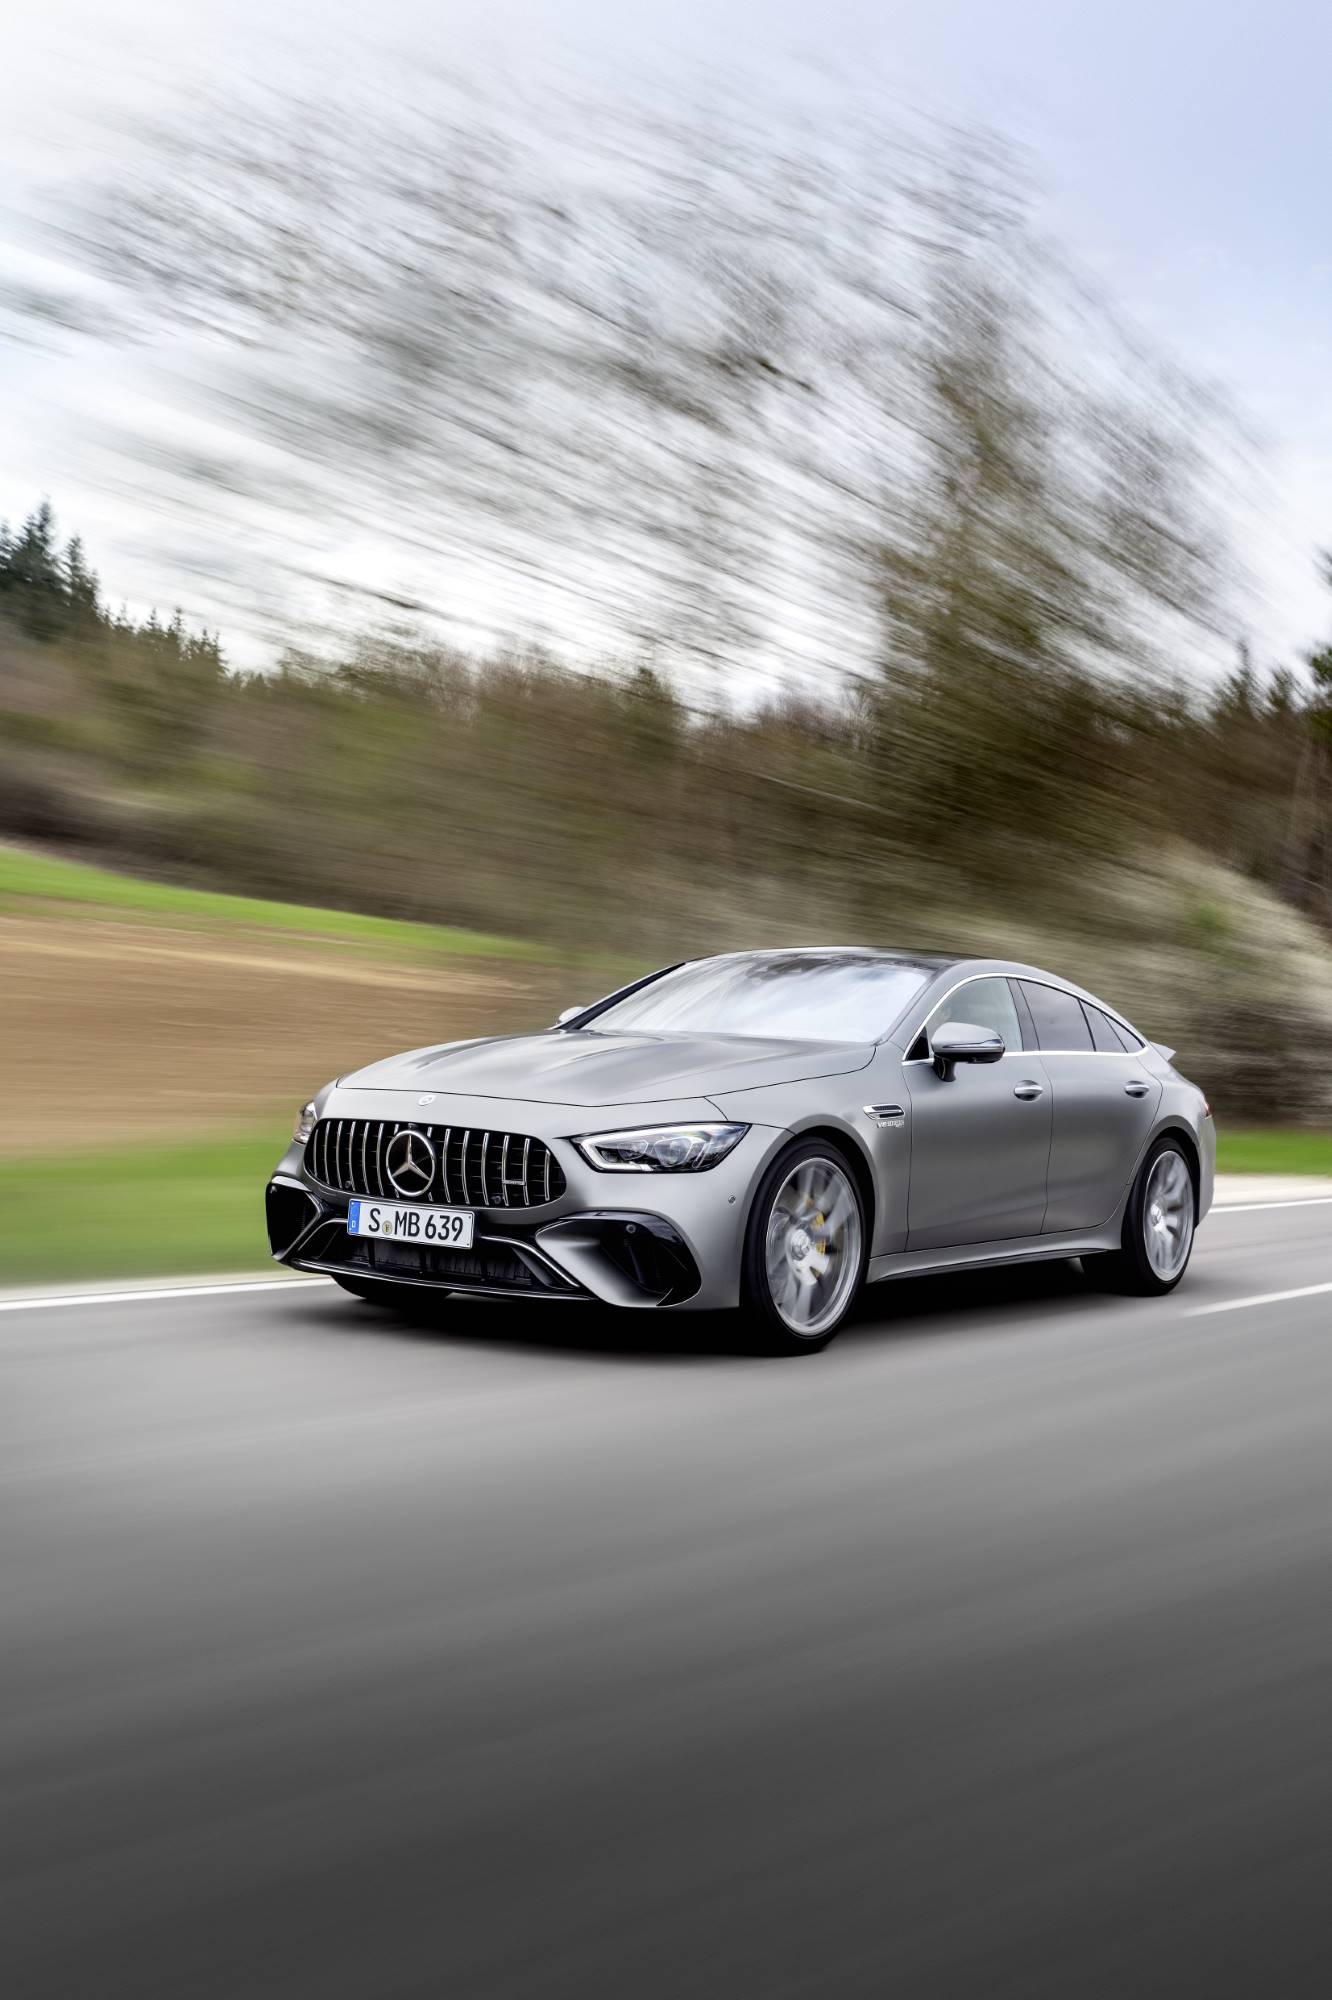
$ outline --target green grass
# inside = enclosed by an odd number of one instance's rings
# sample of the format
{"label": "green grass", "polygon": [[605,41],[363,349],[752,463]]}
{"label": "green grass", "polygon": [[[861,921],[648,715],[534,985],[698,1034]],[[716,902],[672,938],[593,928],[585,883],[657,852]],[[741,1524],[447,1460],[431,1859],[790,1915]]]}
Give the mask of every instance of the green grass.
{"label": "green grass", "polygon": [[265,1183],[283,1150],[288,1131],[281,1124],[264,1136],[209,1138],[196,1142],[0,1162],[0,1288],[33,1283],[263,1269],[270,1261],[262,1211]]}
{"label": "green grass", "polygon": [[14,912],[36,903],[74,906],[109,914],[276,931],[416,956],[461,955],[537,959],[550,955],[542,948],[514,939],[460,929],[212,892],[152,881],[54,857],[0,846],[0,908]]}
{"label": "green grass", "polygon": [[1222,1126],[1218,1132],[1218,1171],[1231,1173],[1332,1175],[1332,1133],[1312,1130],[1282,1129],[1228,1131]]}

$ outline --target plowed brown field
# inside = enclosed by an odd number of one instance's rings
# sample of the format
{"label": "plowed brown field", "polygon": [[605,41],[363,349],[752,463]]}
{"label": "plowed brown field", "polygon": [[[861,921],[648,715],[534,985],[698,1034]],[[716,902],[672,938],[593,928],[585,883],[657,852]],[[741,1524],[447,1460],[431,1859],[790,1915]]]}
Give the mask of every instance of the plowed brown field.
{"label": "plowed brown field", "polygon": [[0,917],[0,1154],[50,1153],[69,1147],[179,1136],[193,1129],[254,1128],[277,1112],[284,1116],[321,1083],[378,1055],[439,1040],[547,1024],[567,998],[560,973],[547,964],[464,959],[396,964],[310,940],[250,932],[203,934],[197,929],[95,920],[80,912],[78,919]]}

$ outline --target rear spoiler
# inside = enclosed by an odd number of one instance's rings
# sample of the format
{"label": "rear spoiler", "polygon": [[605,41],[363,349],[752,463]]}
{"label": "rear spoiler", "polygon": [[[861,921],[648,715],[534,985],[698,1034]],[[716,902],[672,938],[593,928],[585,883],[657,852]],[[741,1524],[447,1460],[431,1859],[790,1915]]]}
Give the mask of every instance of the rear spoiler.
{"label": "rear spoiler", "polygon": [[1167,1062],[1172,1062],[1176,1053],[1175,1049],[1158,1042],[1153,1042],[1149,1045]]}

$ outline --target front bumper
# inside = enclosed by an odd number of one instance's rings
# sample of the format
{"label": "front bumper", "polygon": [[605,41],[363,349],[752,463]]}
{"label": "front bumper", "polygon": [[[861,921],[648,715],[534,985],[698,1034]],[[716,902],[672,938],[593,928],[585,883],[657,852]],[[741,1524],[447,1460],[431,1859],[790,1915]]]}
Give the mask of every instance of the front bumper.
{"label": "front bumper", "polygon": [[[582,1300],[629,1308],[724,1309],[738,1304],[743,1240],[752,1189],[785,1135],[775,1128],[752,1127],[727,1159],[703,1173],[637,1175],[601,1173],[587,1165],[567,1134],[644,1123],[644,1107],[596,1107],[591,1113],[566,1106],[535,1105],[454,1100],[431,1107],[430,1121],[503,1125],[545,1140],[558,1159],[567,1185],[558,1200],[525,1208],[472,1207],[477,1219],[473,1249],[461,1252],[404,1242],[373,1242],[346,1234],[349,1195],[318,1183],[306,1169],[305,1147],[292,1143],[276,1168],[265,1195],[270,1244],[274,1259],[293,1268],[514,1298]],[[322,1115],[385,1118],[409,1123],[412,1109],[393,1093],[335,1092],[321,1107]],[[701,1115],[696,1101],[685,1107],[652,1106],[653,1122],[689,1121]]]}

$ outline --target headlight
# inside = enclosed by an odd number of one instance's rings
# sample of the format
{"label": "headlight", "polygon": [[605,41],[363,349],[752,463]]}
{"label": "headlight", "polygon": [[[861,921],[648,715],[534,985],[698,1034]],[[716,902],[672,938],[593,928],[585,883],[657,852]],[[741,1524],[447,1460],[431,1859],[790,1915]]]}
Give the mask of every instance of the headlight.
{"label": "headlight", "polygon": [[292,1135],[294,1143],[305,1144],[312,1135],[317,1119],[317,1114],[314,1102],[308,1102],[300,1112]]}
{"label": "headlight", "polygon": [[749,1129],[746,1124],[713,1123],[649,1127],[579,1136],[572,1141],[591,1166],[605,1172],[636,1173],[701,1171],[713,1167],[726,1156]]}

